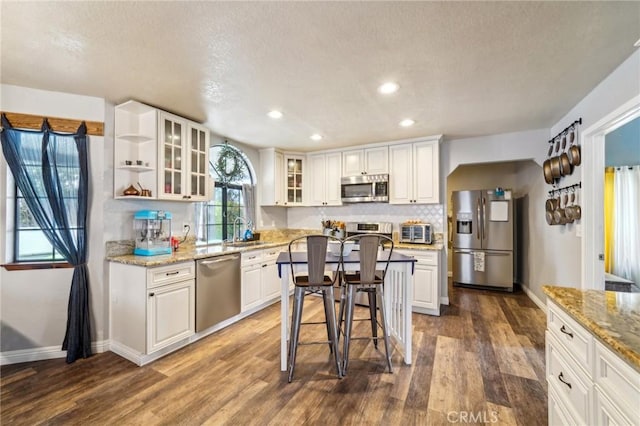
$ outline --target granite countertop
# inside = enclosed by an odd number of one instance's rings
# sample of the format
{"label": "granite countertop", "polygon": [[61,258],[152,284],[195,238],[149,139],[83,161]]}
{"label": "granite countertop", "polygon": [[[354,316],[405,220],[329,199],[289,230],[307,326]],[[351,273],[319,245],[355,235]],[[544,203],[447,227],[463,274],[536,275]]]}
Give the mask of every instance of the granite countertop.
{"label": "granite countertop", "polygon": [[394,242],[394,249],[406,249],[426,251],[438,251],[443,250],[444,247],[442,243],[424,244],[418,244],[404,243]]}
{"label": "granite countertop", "polygon": [[[106,260],[119,263],[148,267],[153,267],[193,260],[249,251],[263,249],[278,247],[286,247],[290,240],[262,242],[256,244],[250,244],[239,246],[224,245],[220,244],[204,246],[187,245],[180,248],[171,254],[151,256],[142,256],[130,254],[107,256]],[[438,243],[430,245],[416,244],[396,243],[394,248],[401,249],[426,250],[443,250],[443,245]]]}
{"label": "granite countertop", "polygon": [[180,248],[171,254],[150,256],[143,256],[130,254],[111,256],[106,257],[107,261],[146,267],[152,267],[187,261],[220,256],[232,253],[238,253],[288,245],[288,241],[279,241],[277,242],[263,242],[256,244],[246,244],[241,246],[223,245],[222,244],[203,246],[188,245]]}
{"label": "granite countertop", "polygon": [[585,291],[573,288],[550,286],[543,286],[543,290],[548,297],[578,322],[632,365],[636,370],[640,371],[640,294],[607,291],[589,290]]}

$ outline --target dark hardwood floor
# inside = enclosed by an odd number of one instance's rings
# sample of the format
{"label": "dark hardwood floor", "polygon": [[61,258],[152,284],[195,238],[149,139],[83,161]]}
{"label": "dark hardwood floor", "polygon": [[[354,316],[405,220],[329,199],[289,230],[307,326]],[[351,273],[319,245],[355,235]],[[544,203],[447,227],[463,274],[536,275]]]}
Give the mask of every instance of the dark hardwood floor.
{"label": "dark hardwood floor", "polygon": [[[547,387],[545,379],[544,345],[545,315],[521,292],[510,294],[450,287],[451,306],[445,306],[440,317],[413,314],[413,364],[404,365],[397,350],[393,355],[394,374],[386,373],[383,352],[375,350],[370,341],[355,341],[352,346],[348,376],[340,380],[336,377],[326,345],[300,346],[294,380],[290,385],[279,367],[280,304],[276,304],[244,320],[146,366],[140,368],[109,351],[68,365],[61,359],[3,366],[1,370],[0,423],[4,425],[67,424],[87,425],[128,424],[150,425],[249,424],[395,425],[482,424],[531,425],[547,423]],[[321,299],[306,298],[305,319],[323,316]],[[327,338],[323,326],[304,326],[300,339],[309,340]],[[354,334],[367,335],[371,329],[366,321],[354,324]]]}

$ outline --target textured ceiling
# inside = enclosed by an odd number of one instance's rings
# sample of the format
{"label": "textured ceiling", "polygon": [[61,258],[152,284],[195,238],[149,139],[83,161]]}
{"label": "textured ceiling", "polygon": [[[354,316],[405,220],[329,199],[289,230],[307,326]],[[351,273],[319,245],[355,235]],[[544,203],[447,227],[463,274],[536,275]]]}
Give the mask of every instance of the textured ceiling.
{"label": "textured ceiling", "polygon": [[[633,43],[640,38],[640,2],[141,2],[15,2],[1,1],[2,83],[102,97],[116,104],[133,98],[205,123],[214,133],[258,147],[271,146],[305,151],[437,134],[458,138],[550,127],[633,52]],[[391,96],[378,95],[376,88],[388,79],[400,83],[400,90]],[[272,109],[280,109],[285,116],[278,121],[265,116]],[[410,128],[400,128],[397,123],[408,116],[417,122]],[[308,138],[314,132],[325,138],[317,143]]]}

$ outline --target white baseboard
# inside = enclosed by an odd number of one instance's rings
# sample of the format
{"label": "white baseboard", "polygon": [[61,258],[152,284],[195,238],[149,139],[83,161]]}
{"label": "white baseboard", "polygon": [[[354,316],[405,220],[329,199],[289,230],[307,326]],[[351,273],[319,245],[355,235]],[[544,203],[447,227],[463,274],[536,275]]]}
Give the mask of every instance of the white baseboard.
{"label": "white baseboard", "polygon": [[527,286],[521,285],[521,287],[524,293],[546,314],[547,310],[546,305],[546,303],[542,302]]}
{"label": "white baseboard", "polygon": [[[7,351],[0,353],[0,365],[6,365],[18,363],[38,361],[51,359],[62,358],[66,358],[66,351],[62,350],[60,346],[51,346],[47,347],[43,347],[26,349],[21,350]],[[101,353],[109,350],[109,340],[102,340],[104,341],[92,342],[92,353]]]}

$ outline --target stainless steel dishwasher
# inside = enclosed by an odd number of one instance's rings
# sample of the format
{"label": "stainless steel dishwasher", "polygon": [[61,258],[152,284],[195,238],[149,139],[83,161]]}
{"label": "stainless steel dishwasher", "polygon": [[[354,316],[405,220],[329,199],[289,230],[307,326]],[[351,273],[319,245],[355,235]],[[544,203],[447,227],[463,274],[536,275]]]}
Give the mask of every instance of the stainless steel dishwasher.
{"label": "stainless steel dishwasher", "polygon": [[197,260],[196,265],[196,332],[202,331],[240,313],[241,309],[241,281],[240,254],[222,256]]}

